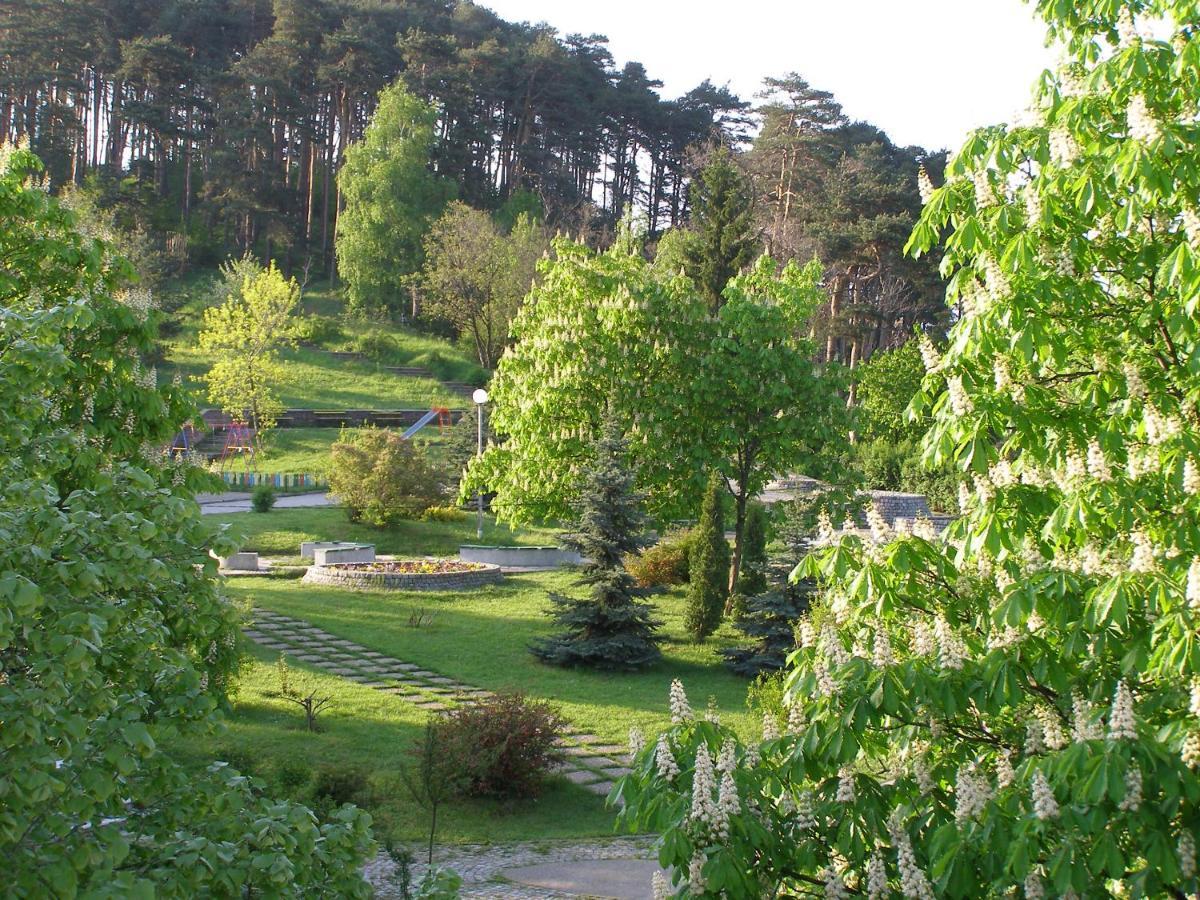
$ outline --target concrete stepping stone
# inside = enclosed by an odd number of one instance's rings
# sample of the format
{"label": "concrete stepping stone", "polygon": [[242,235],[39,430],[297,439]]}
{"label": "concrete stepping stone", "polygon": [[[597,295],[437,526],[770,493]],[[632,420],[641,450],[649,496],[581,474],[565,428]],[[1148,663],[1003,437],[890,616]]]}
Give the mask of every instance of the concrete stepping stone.
{"label": "concrete stepping stone", "polygon": [[375,651],[368,651],[363,654],[364,657],[371,659],[387,659],[386,655],[382,653]]}
{"label": "concrete stepping stone", "polygon": [[596,782],[601,777],[590,771],[574,769],[562,773],[567,780],[575,784],[583,786]]}
{"label": "concrete stepping stone", "polygon": [[597,795],[603,797],[607,797],[616,784],[610,781],[602,781],[591,784],[583,785],[584,789]]}
{"label": "concrete stepping stone", "polygon": [[312,654],[301,654],[296,658],[301,661],[311,663],[321,663],[325,662],[323,657]]}
{"label": "concrete stepping stone", "polygon": [[335,674],[343,676],[349,676],[357,674],[355,670],[343,667],[334,667],[329,670]]}
{"label": "concrete stepping stone", "polygon": [[411,670],[411,674],[418,677],[428,680],[437,677],[436,673],[420,669]]}
{"label": "concrete stepping stone", "polygon": [[411,673],[419,671],[420,667],[414,664],[405,663],[397,661],[392,661],[391,666],[392,670],[400,670]]}
{"label": "concrete stepping stone", "polygon": [[458,684],[452,679],[444,676],[434,676],[427,678],[430,682],[441,685],[454,685]]}
{"label": "concrete stepping stone", "polygon": [[432,711],[444,711],[450,708],[445,704],[434,701],[428,702],[418,702],[413,704],[421,708]]}
{"label": "concrete stepping stone", "polygon": [[605,776],[615,779],[623,777],[632,773],[631,769],[624,766],[615,766],[617,767],[605,768],[601,770]]}
{"label": "concrete stepping stone", "polygon": [[607,758],[597,757],[586,757],[575,760],[578,764],[589,768],[600,769],[617,767],[618,764],[613,760]]}

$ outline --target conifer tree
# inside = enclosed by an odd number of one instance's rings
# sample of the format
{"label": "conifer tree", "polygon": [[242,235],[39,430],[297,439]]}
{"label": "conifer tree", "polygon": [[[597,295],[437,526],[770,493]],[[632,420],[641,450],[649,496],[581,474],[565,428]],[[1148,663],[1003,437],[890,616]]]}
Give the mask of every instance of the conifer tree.
{"label": "conifer tree", "polygon": [[742,564],[737,583],[737,593],[744,597],[753,597],[767,590],[767,516],[765,506],[759,502],[754,502],[749,505],[745,526]]}
{"label": "conifer tree", "polygon": [[624,558],[642,547],[643,518],[639,508],[640,497],[633,490],[634,478],[625,465],[627,445],[614,420],[608,419],[596,447],[595,460],[578,503],[576,532],[563,541],[565,546],[580,553],[586,560],[578,585],[590,588],[590,596],[580,598],[551,593],[554,620],[563,630],[535,644],[530,650],[542,661],[561,666],[582,666],[614,670],[633,670],[656,662],[660,655],[657,631],[660,623],[652,617],[649,605],[639,600],[641,593],[623,563]]}
{"label": "conifer tree", "polygon": [[715,631],[720,622],[728,593],[728,576],[730,564],[730,548],[725,538],[721,501],[724,488],[720,474],[713,471],[706,489],[700,518],[689,564],[689,586],[686,617],[686,628],[698,640],[702,640]]}
{"label": "conifer tree", "polygon": [[749,180],[739,168],[730,150],[720,146],[691,187],[693,210],[691,232],[684,248],[685,270],[707,301],[713,314],[722,306],[722,293],[726,284],[755,258],[759,243],[752,210],[752,191]]}
{"label": "conifer tree", "polygon": [[809,607],[813,587],[811,582],[803,581],[793,585],[782,585],[756,594],[745,601],[745,611],[734,621],[734,626],[753,642],[748,646],[727,649],[722,651],[729,668],[739,674],[752,677],[764,672],[774,672],[783,669],[788,655],[796,647],[795,626]]}

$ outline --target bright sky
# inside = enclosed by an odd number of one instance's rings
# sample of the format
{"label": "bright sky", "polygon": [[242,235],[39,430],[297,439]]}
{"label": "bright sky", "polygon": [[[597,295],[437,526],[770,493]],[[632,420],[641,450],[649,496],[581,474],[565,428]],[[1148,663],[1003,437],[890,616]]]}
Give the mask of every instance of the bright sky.
{"label": "bright sky", "polygon": [[1035,78],[1054,61],[1054,53],[1043,46],[1044,31],[1030,4],[1015,0],[739,0],[622,0],[477,0],[511,21],[547,22],[561,33],[605,34],[618,66],[632,59],[644,63],[650,77],[665,82],[661,94],[672,99],[708,78],[718,85],[726,83],[743,98],[752,98],[764,76],[796,71],[816,88],[831,91],[851,118],[867,120],[884,129],[897,144],[956,149],[970,128],[1010,120],[1027,103]]}

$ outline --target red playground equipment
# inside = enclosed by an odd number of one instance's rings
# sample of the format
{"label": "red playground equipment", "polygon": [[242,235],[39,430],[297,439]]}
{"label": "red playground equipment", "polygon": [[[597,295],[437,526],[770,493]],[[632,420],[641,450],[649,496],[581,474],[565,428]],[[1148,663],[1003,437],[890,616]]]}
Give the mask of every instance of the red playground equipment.
{"label": "red playground equipment", "polygon": [[234,460],[240,458],[243,462],[244,468],[248,469],[253,461],[255,452],[254,437],[254,429],[241,420],[235,420],[225,427],[226,436],[220,458],[220,470],[224,471],[233,464]]}

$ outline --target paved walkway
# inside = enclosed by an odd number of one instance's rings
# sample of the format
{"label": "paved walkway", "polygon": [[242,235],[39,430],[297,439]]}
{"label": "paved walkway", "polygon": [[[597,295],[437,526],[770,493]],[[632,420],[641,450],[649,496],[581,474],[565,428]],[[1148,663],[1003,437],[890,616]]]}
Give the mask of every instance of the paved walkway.
{"label": "paved walkway", "polygon": [[[227,492],[219,494],[197,494],[197,501],[200,505],[202,514],[221,514],[251,511],[251,494],[247,492]],[[295,494],[277,494],[275,508],[283,508],[322,507],[334,505],[333,499],[323,491]]]}
{"label": "paved walkway", "polygon": [[[405,661],[390,657],[329,633],[307,622],[262,609],[255,609],[253,623],[244,633],[256,643],[333,674],[392,695],[421,709],[436,713],[448,709],[453,705],[490,696],[490,692]],[[568,728],[562,744],[566,756],[558,774],[592,793],[606,797],[614,786],[615,779],[629,773],[627,750],[597,736]]]}
{"label": "paved walkway", "polygon": [[[586,841],[546,841],[493,845],[461,845],[435,848],[434,864],[453,869],[463,878],[461,896],[465,898],[487,898],[491,900],[534,900],[589,897],[616,900],[650,900],[652,894],[651,879],[660,866],[653,860],[653,837],[637,837]],[[401,895],[393,881],[394,863],[381,853],[365,868],[365,874],[379,898],[396,898]],[[418,883],[425,875],[424,854],[413,847],[422,863],[413,865],[413,883]]]}

